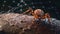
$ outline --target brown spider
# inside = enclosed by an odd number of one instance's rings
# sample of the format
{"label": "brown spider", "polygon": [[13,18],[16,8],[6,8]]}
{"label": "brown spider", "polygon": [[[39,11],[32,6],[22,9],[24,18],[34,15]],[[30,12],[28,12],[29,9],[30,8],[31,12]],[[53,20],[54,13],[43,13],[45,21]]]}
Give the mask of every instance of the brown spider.
{"label": "brown spider", "polygon": [[44,11],[40,9],[37,9],[33,11],[32,8],[29,8],[28,10],[23,13],[24,14],[28,13],[33,15],[35,19],[40,18],[50,18],[50,17],[49,13],[45,13],[44,15]]}

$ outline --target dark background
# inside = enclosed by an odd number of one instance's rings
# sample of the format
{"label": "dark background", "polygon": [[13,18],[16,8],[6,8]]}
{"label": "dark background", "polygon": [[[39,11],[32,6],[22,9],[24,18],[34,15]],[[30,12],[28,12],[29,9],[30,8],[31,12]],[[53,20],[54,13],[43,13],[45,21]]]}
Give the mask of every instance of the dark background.
{"label": "dark background", "polygon": [[29,6],[30,7],[34,9],[40,8],[40,9],[44,10],[44,11],[49,13],[51,16],[51,17],[55,18],[60,19],[60,1],[58,0],[0,0],[0,13],[5,13],[12,12],[17,13],[21,13],[27,10]]}

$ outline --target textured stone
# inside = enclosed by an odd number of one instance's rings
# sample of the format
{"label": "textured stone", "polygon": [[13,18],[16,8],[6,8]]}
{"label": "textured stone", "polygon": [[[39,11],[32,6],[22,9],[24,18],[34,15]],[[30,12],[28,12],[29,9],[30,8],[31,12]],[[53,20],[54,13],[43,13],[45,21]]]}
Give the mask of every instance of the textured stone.
{"label": "textured stone", "polygon": [[[25,29],[30,29],[30,26],[31,25],[34,18],[33,18],[33,16],[23,15],[23,14],[15,14],[16,13],[2,14],[0,15],[0,31],[2,31],[2,30],[6,32],[9,32],[9,33],[15,33],[20,31],[20,32],[24,32]],[[20,31],[21,30],[21,31]]]}

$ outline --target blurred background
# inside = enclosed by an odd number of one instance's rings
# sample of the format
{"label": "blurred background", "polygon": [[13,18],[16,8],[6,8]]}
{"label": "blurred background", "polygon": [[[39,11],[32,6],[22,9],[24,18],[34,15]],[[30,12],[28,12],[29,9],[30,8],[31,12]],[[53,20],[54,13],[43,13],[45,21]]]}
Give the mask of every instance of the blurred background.
{"label": "blurred background", "polygon": [[34,9],[32,10],[37,9],[39,9],[37,8],[44,10],[44,12],[48,12],[51,16],[51,17],[56,18],[60,20],[60,1],[58,0],[0,0],[0,14],[5,13],[21,13],[25,11],[30,7]]}

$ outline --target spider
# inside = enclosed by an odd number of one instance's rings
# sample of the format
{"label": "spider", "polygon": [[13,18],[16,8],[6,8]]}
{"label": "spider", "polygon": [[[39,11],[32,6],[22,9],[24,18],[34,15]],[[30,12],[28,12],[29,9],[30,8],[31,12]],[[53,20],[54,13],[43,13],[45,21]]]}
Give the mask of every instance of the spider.
{"label": "spider", "polygon": [[28,10],[23,13],[24,14],[28,13],[33,15],[35,19],[40,18],[44,18],[42,19],[47,18],[49,19],[50,17],[49,13],[44,13],[44,11],[40,9],[37,9],[33,11],[32,7],[31,9],[30,7]]}

